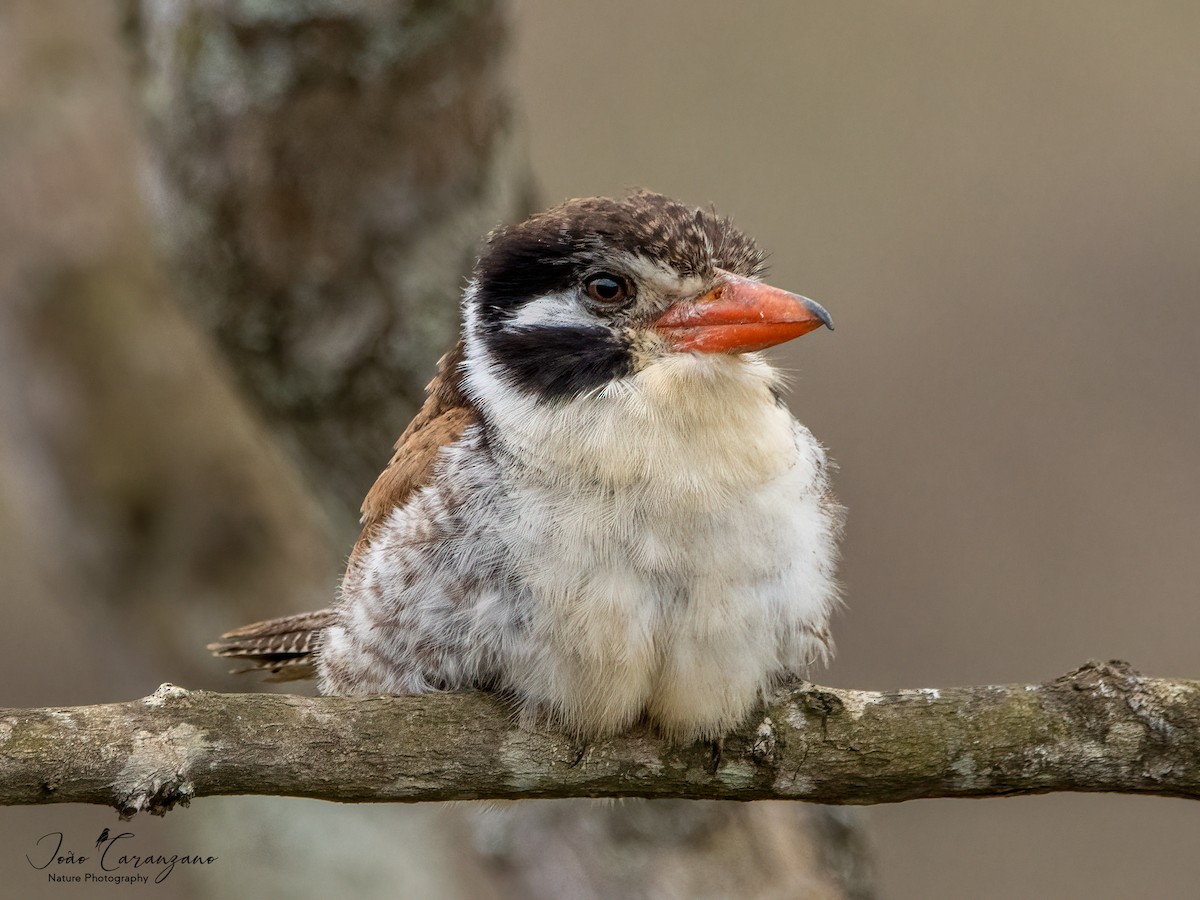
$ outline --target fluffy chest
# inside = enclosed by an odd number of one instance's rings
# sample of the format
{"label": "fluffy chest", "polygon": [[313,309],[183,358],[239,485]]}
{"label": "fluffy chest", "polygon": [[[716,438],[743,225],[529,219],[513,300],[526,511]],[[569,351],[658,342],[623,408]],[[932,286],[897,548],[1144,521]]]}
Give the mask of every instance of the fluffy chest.
{"label": "fluffy chest", "polygon": [[505,531],[506,557],[535,602],[534,632],[559,635],[565,645],[586,656],[629,656],[639,645],[652,657],[690,632],[715,635],[722,629],[753,631],[770,618],[769,608],[786,601],[779,591],[804,548],[820,548],[827,525],[818,503],[807,497],[812,472],[797,450],[787,468],[758,485],[720,485],[681,490],[676,480],[665,490],[651,483],[548,488],[542,484],[524,484],[512,492],[514,515]]}
{"label": "fluffy chest", "polygon": [[770,550],[771,536],[792,516],[796,492],[812,482],[822,464],[822,451],[772,395],[770,370],[734,360],[689,359],[653,367],[635,379],[614,384],[599,394],[552,407],[531,404],[515,410],[505,429],[504,470],[512,511],[509,532],[513,550],[531,561],[548,557],[549,576],[606,569],[613,564],[644,579],[758,571],[766,564],[763,553],[743,544]]}
{"label": "fluffy chest", "polygon": [[502,684],[521,698],[525,711],[546,711],[566,726],[591,735],[623,729],[643,714],[675,737],[719,734],[736,724],[771,680],[805,665],[824,650],[827,619],[836,591],[832,575],[839,510],[828,496],[823,450],[772,395],[769,369],[751,367],[654,373],[598,397],[581,398],[578,406],[510,404],[443,454],[438,481],[391,515],[363,558],[345,577],[340,626],[331,630],[323,652],[327,670],[352,659],[359,689],[411,691],[434,685]]}
{"label": "fluffy chest", "polygon": [[579,594],[583,582],[608,585],[584,593],[605,593],[634,602],[651,593],[676,593],[698,578],[720,578],[733,582],[765,576],[789,555],[788,524],[800,511],[796,505],[806,485],[812,481],[817,462],[809,448],[798,442],[793,423],[785,411],[775,408],[753,440],[733,429],[724,434],[705,433],[694,445],[669,428],[640,422],[623,440],[602,443],[596,437],[605,433],[601,422],[570,467],[548,471],[518,471],[507,485],[513,513],[507,526],[509,548],[526,581],[555,594]]}
{"label": "fluffy chest", "polygon": [[510,561],[535,600],[535,631],[558,635],[579,654],[601,657],[659,656],[683,634],[729,628],[743,632],[760,627],[778,603],[777,591],[805,547],[823,548],[828,524],[821,508],[823,451],[774,398],[769,368],[737,361],[688,358],[677,365],[654,367],[632,382],[615,385],[603,394],[558,407],[528,407],[510,422],[505,476],[510,509],[499,525]]}
{"label": "fluffy chest", "polygon": [[668,731],[689,734],[734,722],[774,676],[799,668],[816,655],[835,590],[832,581],[836,512],[827,498],[823,450],[775,399],[763,374],[749,366],[732,372],[688,370],[659,373],[573,409],[526,410],[516,434],[523,443],[504,449],[500,468],[508,507],[494,525],[509,567],[524,594],[529,638],[512,670],[522,692],[593,730],[619,729],[644,712]]}

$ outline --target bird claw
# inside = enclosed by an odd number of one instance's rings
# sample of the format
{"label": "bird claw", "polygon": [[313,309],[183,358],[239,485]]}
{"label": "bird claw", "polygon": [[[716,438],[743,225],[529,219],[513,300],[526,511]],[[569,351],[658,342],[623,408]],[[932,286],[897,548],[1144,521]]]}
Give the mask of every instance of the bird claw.
{"label": "bird claw", "polygon": [[591,746],[590,742],[585,741],[575,746],[573,759],[569,768],[577,768],[582,764]]}
{"label": "bird claw", "polygon": [[710,745],[712,770],[714,774],[719,770],[723,757],[725,738],[723,735],[712,740]]}

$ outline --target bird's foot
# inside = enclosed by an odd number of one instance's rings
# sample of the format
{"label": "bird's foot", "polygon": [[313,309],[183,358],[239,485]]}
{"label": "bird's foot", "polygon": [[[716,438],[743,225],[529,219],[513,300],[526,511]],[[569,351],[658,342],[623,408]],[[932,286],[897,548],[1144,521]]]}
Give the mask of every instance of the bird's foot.
{"label": "bird's foot", "polygon": [[573,759],[569,768],[576,768],[580,766],[585,759],[587,754],[591,747],[591,741],[582,741],[574,747]]}
{"label": "bird's foot", "polygon": [[723,753],[725,741],[725,736],[721,735],[710,742],[712,772],[715,774],[719,769],[723,758]]}

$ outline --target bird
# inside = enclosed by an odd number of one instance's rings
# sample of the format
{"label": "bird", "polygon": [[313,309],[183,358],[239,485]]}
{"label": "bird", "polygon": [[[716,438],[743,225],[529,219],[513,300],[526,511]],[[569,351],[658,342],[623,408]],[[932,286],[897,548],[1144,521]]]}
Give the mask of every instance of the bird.
{"label": "bird", "polygon": [[550,726],[587,740],[623,732],[641,722],[673,741],[720,740],[747,718],[766,692],[832,653],[828,619],[841,601],[836,572],[844,511],[832,493],[828,453],[784,403],[782,376],[761,351],[833,323],[820,303],[764,283],[765,255],[728,217],[641,189],[624,196],[574,199],[487,235],[462,298],[462,334],[440,361],[424,404],[397,442],[394,455],[362,502],[362,527],[331,608],[262,622],[228,632],[209,649],[280,679],[315,676],[323,695],[413,694],[472,689],[493,690],[514,704],[522,724]]}

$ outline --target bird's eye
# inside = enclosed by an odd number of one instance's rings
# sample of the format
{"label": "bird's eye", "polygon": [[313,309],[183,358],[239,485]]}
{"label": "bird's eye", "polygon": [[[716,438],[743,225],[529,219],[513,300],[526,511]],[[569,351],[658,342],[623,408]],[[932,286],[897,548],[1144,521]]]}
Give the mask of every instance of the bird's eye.
{"label": "bird's eye", "polygon": [[592,300],[605,305],[612,305],[625,301],[630,295],[630,287],[628,282],[624,277],[605,272],[590,275],[584,282],[585,292]]}

